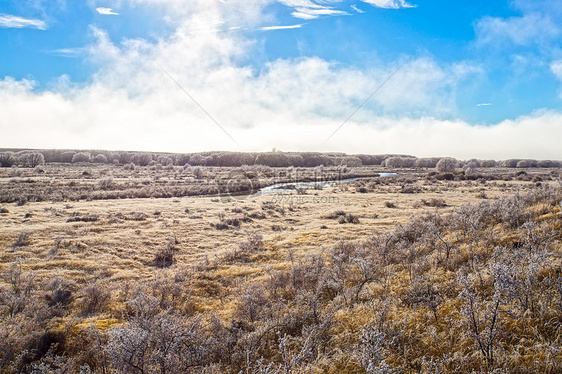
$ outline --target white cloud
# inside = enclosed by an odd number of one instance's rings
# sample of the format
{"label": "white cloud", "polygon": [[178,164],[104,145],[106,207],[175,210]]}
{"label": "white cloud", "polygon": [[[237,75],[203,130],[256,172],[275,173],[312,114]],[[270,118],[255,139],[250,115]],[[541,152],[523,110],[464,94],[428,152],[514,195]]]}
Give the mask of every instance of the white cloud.
{"label": "white cloud", "polygon": [[494,104],[490,103],[480,103],[475,106],[479,107],[491,106]]}
{"label": "white cloud", "polygon": [[[409,61],[378,95],[332,138],[324,148],[320,145],[333,131],[393,70],[385,68],[365,72],[353,69],[343,69],[321,59],[280,60],[272,63],[261,73],[226,62],[207,51],[207,61],[189,57],[184,51],[176,60],[169,58],[169,54],[182,53],[182,46],[189,41],[179,39],[154,46],[141,43],[132,43],[119,47],[112,44],[102,32],[98,30],[98,43],[92,47],[92,53],[109,62],[92,85],[82,88],[67,88],[63,91],[35,93],[32,81],[0,80],[0,110],[3,118],[0,129],[5,136],[0,142],[0,146],[56,148],[99,148],[185,152],[215,149],[240,149],[218,129],[200,109],[194,104],[161,72],[150,63],[157,62],[167,67],[178,81],[241,145],[243,150],[258,151],[276,147],[286,150],[314,150],[375,153],[407,153],[421,156],[450,155],[461,158],[477,157],[496,158],[520,157],[555,158],[559,148],[556,140],[562,131],[557,124],[562,115],[549,113],[488,127],[475,127],[461,121],[447,121],[426,117],[420,122],[419,117],[407,115],[380,115],[378,108],[415,108],[435,101],[444,103],[449,91],[438,85],[450,72],[467,70],[453,67],[441,68],[429,59]],[[229,46],[229,42],[214,35],[215,52]],[[144,51],[143,55],[152,61],[147,64],[137,62],[136,56]],[[406,87],[415,87],[408,93]],[[197,55],[205,55],[199,49]]]}
{"label": "white cloud", "polygon": [[277,0],[281,3],[289,7],[296,8],[301,8],[322,9],[330,6],[327,4],[332,4],[341,2],[341,0],[324,1],[322,0]]}
{"label": "white cloud", "polygon": [[545,43],[554,39],[561,34],[561,30],[557,23],[548,16],[535,13],[530,13],[521,17],[501,18],[488,16],[481,19],[477,22],[475,27],[477,36],[477,42],[481,45],[490,44],[501,45],[507,42],[519,45],[528,45]]}
{"label": "white cloud", "polygon": [[562,80],[562,59],[560,60],[558,60],[551,63],[551,71],[556,75],[559,80]]}
{"label": "white cloud", "polygon": [[366,12],[360,9],[355,5],[351,5],[351,8],[357,13],[362,14]]}
{"label": "white cloud", "polygon": [[[294,9],[293,16],[297,18],[309,20],[324,16],[334,16],[351,15],[346,11],[334,7],[345,2],[344,0],[276,0],[280,3]],[[390,9],[411,8],[416,6],[409,3],[405,0],[360,0],[376,7]],[[364,11],[360,9],[354,4],[350,8],[357,13],[364,13]]]}
{"label": "white cloud", "polygon": [[290,29],[295,29],[302,28],[303,24],[297,24],[297,25],[277,26],[268,26],[260,27],[259,29],[263,31],[285,30]]}
{"label": "white cloud", "polygon": [[292,13],[293,17],[302,19],[307,20],[315,19],[324,16],[337,16],[350,15],[347,12],[330,8],[315,9],[309,8],[304,8],[300,7],[296,8],[295,12]]}
{"label": "white cloud", "polygon": [[49,51],[47,52],[49,53],[60,57],[75,58],[83,57],[87,52],[87,48],[78,47],[76,48],[62,48]]}
{"label": "white cloud", "polygon": [[416,7],[416,5],[411,4],[404,0],[362,0],[363,2],[368,3],[376,7],[388,9],[392,9],[411,8]]}
{"label": "white cloud", "polygon": [[344,144],[355,143],[357,151],[373,153],[403,153],[424,156],[449,155],[466,160],[473,157],[499,159],[516,158],[557,159],[562,157],[558,145],[562,130],[559,125],[562,120],[562,113],[545,112],[519,118],[512,121],[506,121],[490,126],[474,126],[462,121],[446,121],[425,117],[421,120],[412,118],[377,118],[378,122],[385,123],[384,127],[370,127],[353,125],[342,129],[335,142],[339,145],[335,150],[345,150]]}
{"label": "white cloud", "polygon": [[[73,85],[63,78],[54,89],[38,90],[32,81],[7,78],[0,81],[0,147],[76,148],[141,150],[187,152],[210,150],[237,150],[260,151],[268,149],[342,151],[350,153],[407,153],[421,156],[446,155],[462,158],[507,158],[512,157],[559,158],[562,114],[553,112],[540,113],[487,127],[430,117],[454,118],[457,86],[464,80],[478,78],[482,73],[479,68],[468,64],[440,64],[431,58],[405,58],[402,62],[385,65],[373,63],[370,68],[362,69],[344,66],[318,58],[281,59],[270,63],[258,70],[242,62],[256,44],[239,33],[220,33],[216,27],[227,28],[240,24],[253,28],[275,23],[263,14],[265,2],[241,11],[247,0],[232,0],[221,4],[208,0],[189,2],[193,12],[179,20],[176,31],[170,36],[153,42],[137,39],[115,44],[102,29],[91,29],[95,40],[86,52],[90,61],[100,67],[88,85]],[[178,82],[207,111],[241,144],[239,149],[157,66],[162,65]],[[374,97],[322,148],[322,143],[399,65],[403,66]],[[174,8],[181,3],[168,0],[167,6]],[[206,28],[209,32],[194,32]]]}
{"label": "white cloud", "polygon": [[345,11],[336,9],[329,4],[334,4],[341,3],[341,0],[278,0],[280,3],[285,5],[294,9],[293,17],[308,20],[315,19],[324,16],[336,16],[349,15],[349,13]]}
{"label": "white cloud", "polygon": [[562,3],[558,1],[546,0],[512,0],[512,4],[517,8],[525,12],[530,13],[538,13],[548,14],[553,16],[562,15]]}
{"label": "white cloud", "polygon": [[104,15],[118,15],[120,14],[115,12],[111,9],[113,8],[99,7],[95,9],[99,14]]}
{"label": "white cloud", "polygon": [[[239,148],[228,138],[166,78],[150,80],[151,92],[135,95],[96,83],[84,89],[78,89],[66,94],[54,92],[34,93],[31,82],[7,80],[0,81],[0,106],[2,110],[0,129],[4,135],[0,141],[1,147],[79,148],[145,150],[187,152],[219,149],[261,151],[275,147],[286,150],[307,151],[341,151],[351,153],[403,153],[421,156],[439,156],[446,155],[464,159],[475,157],[500,159],[515,158],[560,159],[559,141],[562,137],[562,114],[554,112],[538,113],[512,121],[506,121],[490,126],[474,126],[462,121],[446,121],[428,117],[422,118],[372,115],[368,122],[349,121],[322,149],[321,143],[342,121],[310,115],[302,116],[305,105],[298,107],[294,98],[289,106],[276,102],[279,94],[263,97],[259,105],[248,105],[246,99],[254,99],[259,95],[251,93],[251,89],[241,89],[239,99],[234,98],[230,103],[224,96],[220,102],[208,92],[195,89],[182,80],[184,84],[243,147]],[[225,78],[223,89],[230,95],[243,78],[237,78],[224,70],[217,79]],[[253,89],[262,84],[267,87],[263,81],[254,85]],[[234,104],[244,106],[236,111]],[[220,108],[229,109],[227,113],[220,112]],[[279,92],[290,92],[280,87]],[[247,126],[240,125],[245,119]],[[277,79],[271,74],[268,79]],[[259,94],[267,95],[265,90]]]}
{"label": "white cloud", "polygon": [[42,30],[46,30],[48,27],[44,21],[36,19],[29,19],[8,14],[0,14],[0,27],[5,28],[34,28]]}
{"label": "white cloud", "polygon": [[[562,82],[562,59],[554,61],[553,61],[550,66],[551,71],[557,78],[559,80]],[[560,98],[562,98],[562,88],[560,91]]]}

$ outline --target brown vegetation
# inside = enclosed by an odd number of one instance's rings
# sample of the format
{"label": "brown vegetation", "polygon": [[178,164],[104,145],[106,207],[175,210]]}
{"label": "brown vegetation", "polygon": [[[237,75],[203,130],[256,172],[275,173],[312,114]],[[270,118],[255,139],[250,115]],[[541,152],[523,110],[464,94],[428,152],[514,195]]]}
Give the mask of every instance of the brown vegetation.
{"label": "brown vegetation", "polygon": [[[562,321],[562,195],[556,173],[538,168],[521,170],[524,174],[505,169],[482,170],[477,161],[457,164],[448,181],[437,172],[415,171],[385,178],[363,178],[352,182],[280,196],[239,196],[168,198],[94,200],[89,194],[112,192],[139,183],[148,189],[165,188],[159,182],[211,185],[209,178],[232,175],[233,169],[203,167],[199,178],[183,167],[168,168],[170,161],[161,157],[159,167],[114,165],[107,155],[108,163],[60,165],[48,164],[39,178],[28,168],[18,177],[10,177],[8,169],[0,170],[2,187],[12,185],[17,198],[0,207],[0,256],[0,373],[355,373],[562,372],[560,341]],[[91,184],[85,198],[46,198],[73,181],[82,189]],[[245,167],[244,175],[288,174],[295,171]],[[34,199],[28,184],[42,183],[44,198]],[[315,168],[302,171],[312,178]],[[466,174],[464,167],[479,171]],[[22,195],[28,203],[19,205]]]}

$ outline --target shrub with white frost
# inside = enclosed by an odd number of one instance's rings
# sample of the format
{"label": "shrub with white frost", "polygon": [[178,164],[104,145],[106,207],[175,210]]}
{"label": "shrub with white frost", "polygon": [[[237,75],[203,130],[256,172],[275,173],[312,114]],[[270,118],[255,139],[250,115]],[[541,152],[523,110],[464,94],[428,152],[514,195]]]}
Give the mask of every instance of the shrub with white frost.
{"label": "shrub with white frost", "polygon": [[436,169],[440,172],[445,173],[450,172],[454,172],[457,166],[458,162],[455,158],[445,157],[440,159],[436,166]]}

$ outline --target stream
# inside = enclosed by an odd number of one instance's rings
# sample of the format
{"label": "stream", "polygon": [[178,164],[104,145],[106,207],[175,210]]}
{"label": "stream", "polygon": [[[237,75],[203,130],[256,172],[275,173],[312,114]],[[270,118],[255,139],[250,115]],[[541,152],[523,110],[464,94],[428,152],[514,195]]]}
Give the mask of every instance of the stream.
{"label": "stream", "polygon": [[[321,189],[335,186],[341,183],[352,182],[361,178],[349,178],[340,180],[332,181],[303,182],[296,182],[280,183],[269,186],[262,188],[253,195],[254,196],[266,195],[271,194],[289,194],[296,191],[298,189],[314,189],[316,188]],[[390,176],[397,175],[396,173],[380,173],[378,177],[386,177]]]}

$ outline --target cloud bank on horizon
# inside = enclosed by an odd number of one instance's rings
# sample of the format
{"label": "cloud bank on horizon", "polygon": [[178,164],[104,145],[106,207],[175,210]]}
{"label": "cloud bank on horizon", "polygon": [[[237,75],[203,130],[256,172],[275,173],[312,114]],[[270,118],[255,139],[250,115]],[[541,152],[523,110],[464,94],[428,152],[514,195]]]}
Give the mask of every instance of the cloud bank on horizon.
{"label": "cloud bank on horizon", "polygon": [[[436,9],[445,9],[441,0],[432,5],[400,0],[258,0],[251,2],[240,0],[123,0],[107,8],[107,3],[92,0],[81,8],[68,1],[57,0],[56,7],[34,0],[35,10],[26,12],[23,1],[7,0],[14,6],[0,16],[0,43],[13,47],[15,37],[36,46],[38,40],[48,39],[47,47],[35,47],[36,57],[47,61],[39,71],[36,64],[25,65],[26,51],[11,48],[5,63],[0,65],[0,147],[113,149],[182,152],[213,150],[263,151],[274,148],[290,151],[338,151],[350,153],[405,153],[420,156],[453,156],[503,159],[514,157],[562,159],[562,151],[558,143],[562,136],[562,71],[561,34],[562,6],[546,1],[504,1],[504,16],[490,16],[477,0],[470,8],[435,15]],[[399,67],[399,71],[325,144],[321,144]],[[436,26],[433,17],[451,17],[451,24]],[[210,115],[234,138],[235,143],[211,122]],[[162,66],[189,95],[191,99],[158,67]],[[62,22],[77,13],[75,25]]]}

